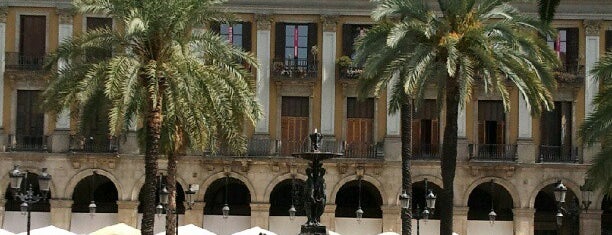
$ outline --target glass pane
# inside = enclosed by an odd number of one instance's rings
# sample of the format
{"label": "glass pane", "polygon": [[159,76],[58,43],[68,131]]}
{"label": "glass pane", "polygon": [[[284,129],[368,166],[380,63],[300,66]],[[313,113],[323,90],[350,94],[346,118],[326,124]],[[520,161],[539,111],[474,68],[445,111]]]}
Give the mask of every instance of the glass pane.
{"label": "glass pane", "polygon": [[242,34],[242,28],[243,30],[242,24],[234,24],[233,27],[233,33],[234,35],[238,34]]}
{"label": "glass pane", "polygon": [[306,59],[307,57],[308,50],[305,48],[298,48],[298,58],[302,59]]}
{"label": "glass pane", "polygon": [[233,45],[237,47],[242,48],[242,36],[240,35],[234,35],[233,38]]}
{"label": "glass pane", "polygon": [[285,48],[285,58],[293,58],[294,56],[294,50],[291,46],[291,48]]}
{"label": "glass pane", "polygon": [[298,46],[301,47],[306,47],[308,46],[307,42],[308,44],[308,37],[306,37],[300,36],[298,39]]}
{"label": "glass pane", "polygon": [[565,30],[560,30],[558,33],[559,36],[561,41],[567,41],[567,31]]}
{"label": "glass pane", "polygon": [[285,41],[285,47],[291,47],[291,49],[294,45],[292,44],[294,44],[294,40],[293,36],[286,36]]}
{"label": "glass pane", "polygon": [[308,26],[306,25],[302,25],[298,26],[298,35],[301,36],[307,36],[308,34]]}
{"label": "glass pane", "polygon": [[289,37],[293,38],[294,32],[294,30],[295,26],[293,25],[286,25],[285,34],[288,39]]}
{"label": "glass pane", "polygon": [[221,24],[220,27],[220,34],[225,35],[229,34],[228,33],[229,25],[227,24]]}

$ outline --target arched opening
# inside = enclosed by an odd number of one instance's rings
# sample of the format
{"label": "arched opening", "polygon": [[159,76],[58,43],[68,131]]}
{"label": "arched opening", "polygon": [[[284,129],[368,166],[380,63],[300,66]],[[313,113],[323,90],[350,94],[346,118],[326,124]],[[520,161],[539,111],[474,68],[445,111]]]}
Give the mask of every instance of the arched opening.
{"label": "arched opening", "polygon": [[230,208],[229,215],[236,216],[250,216],[251,212],[250,207],[250,202],[251,196],[248,188],[243,182],[237,179],[229,177],[216,180],[208,188],[204,196],[205,205],[204,210],[204,215],[222,215],[222,209],[226,202]]}
{"label": "arched opening", "polygon": [[349,182],[348,182],[341,187],[337,193],[335,202],[336,206],[335,214],[336,218],[342,217],[355,218],[356,216],[356,211],[359,205],[359,194],[361,194],[361,207],[364,212],[363,214],[363,218],[382,218],[382,209],[381,211],[382,199],[380,193],[376,187],[370,183],[362,180],[361,184],[361,193],[359,190],[359,180],[354,180]]}
{"label": "arched opening", "polygon": [[305,182],[299,179],[291,180],[293,179],[286,179],[275,186],[270,195],[270,216],[289,216],[288,211],[293,203],[296,210],[296,216],[305,216],[303,200],[303,194],[304,186]]}
{"label": "arched opening", "polygon": [[[176,188],[177,192],[176,197],[176,205],[177,213],[180,214],[184,214],[185,210],[184,202],[185,200],[185,194],[182,186],[180,183],[176,182]],[[161,176],[163,177],[157,177],[156,181],[155,204],[157,206],[160,202],[160,191],[164,186],[166,183],[166,176]],[[140,203],[138,207],[138,213],[143,213],[143,206],[144,196],[145,196],[142,190],[142,188],[139,194],[139,201]],[[166,213],[165,210],[161,213]],[[161,182],[160,184],[160,180],[161,178]]]}
{"label": "arched opening", "polygon": [[[28,190],[30,186],[35,195],[41,195],[41,193],[38,181],[38,174],[34,173],[28,172],[22,182],[22,186],[20,192],[25,194],[26,190]],[[5,211],[20,211],[21,200],[14,196],[14,192],[9,185],[6,190],[5,197],[6,202],[5,205]],[[30,205],[30,212],[50,212],[50,206],[49,199],[51,199],[51,192],[49,192],[44,200],[41,200],[38,202]]]}
{"label": "arched opening", "polygon": [[601,223],[601,227],[602,235],[612,235],[612,199],[611,195],[605,195],[603,200],[601,209],[602,209]]}
{"label": "arched opening", "polygon": [[512,209],[514,208],[512,196],[510,194],[504,187],[495,183],[487,182],[481,184],[474,188],[470,194],[468,201],[468,220],[484,220],[489,221],[489,214],[492,208],[497,215],[495,218],[496,221],[513,221],[513,214]]}
{"label": "arched opening", "polygon": [[89,176],[88,176],[79,181],[75,187],[72,197],[73,202],[72,209],[72,213],[89,213],[89,209],[88,207],[91,201],[94,201],[96,205],[96,213],[117,213],[118,209],[117,207],[118,193],[117,189],[112,181],[105,176],[98,174],[94,174]]}
{"label": "arched opening", "polygon": [[534,206],[536,210],[534,220],[534,227],[535,235],[571,235],[579,233],[579,203],[575,193],[572,190],[568,189],[563,207],[565,208],[565,213],[563,213],[563,221],[560,227],[556,224],[557,203],[554,194],[555,183],[548,185],[539,191],[536,197]]}
{"label": "arched opening", "polygon": [[[426,205],[426,201],[425,197],[426,195],[425,184],[425,180],[412,183],[412,193],[411,202],[412,212],[415,216],[417,212],[417,206],[422,210]],[[437,185],[428,181],[427,186],[428,190],[431,190],[437,197],[442,189]],[[430,210],[429,219],[440,220],[440,215],[434,210]]]}

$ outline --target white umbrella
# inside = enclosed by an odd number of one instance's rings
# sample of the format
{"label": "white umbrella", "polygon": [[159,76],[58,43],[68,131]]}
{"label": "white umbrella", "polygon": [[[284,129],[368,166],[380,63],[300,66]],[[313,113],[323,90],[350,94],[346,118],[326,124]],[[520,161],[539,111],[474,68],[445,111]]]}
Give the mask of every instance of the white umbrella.
{"label": "white umbrella", "polygon": [[245,230],[232,234],[233,235],[277,235],[277,234],[267,230],[263,229],[259,227],[255,227]]}
{"label": "white umbrella", "polygon": [[329,230],[328,233],[328,235],[342,235],[333,231]]}
{"label": "white umbrella", "polygon": [[0,229],[0,235],[15,235],[15,234],[6,230],[2,229]]}
{"label": "white umbrella", "polygon": [[91,235],[139,235],[141,234],[140,230],[123,223],[108,226],[100,229],[92,233],[89,234]]}
{"label": "white umbrella", "polygon": [[[192,224],[188,224],[190,225],[179,226],[178,228],[178,232],[179,234],[198,235],[216,235],[216,234]],[[165,230],[164,232],[157,233],[156,235],[164,235],[166,234]]]}
{"label": "white umbrella", "polygon": [[400,235],[398,233],[394,232],[386,232],[378,234],[379,235]]}
{"label": "white umbrella", "polygon": [[[49,226],[45,227],[32,230],[30,232],[31,235],[51,235],[49,234],[58,235],[76,235],[76,234],[66,230],[52,226]],[[17,235],[25,235],[28,233],[26,232],[22,232]]]}

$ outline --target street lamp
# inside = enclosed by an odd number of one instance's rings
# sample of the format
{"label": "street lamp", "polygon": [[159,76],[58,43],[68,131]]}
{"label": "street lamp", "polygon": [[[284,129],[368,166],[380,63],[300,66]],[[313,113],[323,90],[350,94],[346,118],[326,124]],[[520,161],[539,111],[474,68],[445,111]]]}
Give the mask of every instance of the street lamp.
{"label": "street lamp", "polygon": [[[177,209],[172,210],[168,207],[169,199],[169,192],[165,185],[160,192],[160,204],[156,207],[156,211],[160,214],[163,213],[164,208],[166,212],[166,216],[173,214],[175,215],[176,223],[175,233],[178,235],[179,214]],[[193,196],[199,190],[199,185],[190,184],[187,191],[185,193],[188,206],[187,210],[188,208],[190,211],[195,203]],[[176,197],[175,200],[176,202]]]}
{"label": "street lamp", "polygon": [[95,178],[97,174],[96,171],[93,171],[90,182],[91,183],[90,188],[90,203],[88,206],[88,208],[90,216],[94,216],[96,212],[97,206],[95,203],[94,196]]}
{"label": "street lamp", "polygon": [[199,189],[199,185],[195,184],[191,184],[188,186],[188,190],[185,193],[187,201],[188,209],[192,209],[193,205],[195,204],[195,200],[194,196],[197,192]]}
{"label": "street lamp", "polygon": [[[22,213],[27,214],[27,235],[30,235],[31,217],[31,205],[38,202],[42,200],[46,200],[50,187],[51,175],[47,172],[47,168],[42,168],[42,172],[38,178],[38,182],[40,191],[40,195],[34,193],[32,188],[32,184],[28,182],[28,171],[23,172],[19,169],[19,165],[15,165],[13,170],[9,171],[10,182],[13,195],[15,199],[19,198],[22,203],[20,205],[20,209]],[[27,190],[25,190],[25,186],[23,186],[24,193],[22,191],[22,183],[25,178],[27,186]]]}
{"label": "street lamp", "polygon": [[582,209],[585,211],[587,211],[592,202],[591,199],[592,194],[593,192],[590,183],[590,179],[586,178],[585,181],[584,185],[580,186],[580,188],[582,195],[582,202],[581,200],[582,205]]}
{"label": "street lamp", "polygon": [[[428,182],[427,178],[424,179],[425,191],[425,200],[426,204],[422,211],[420,207],[421,206],[417,205],[416,206],[416,210],[414,214],[414,217],[417,221],[417,235],[421,234],[420,233],[420,220],[422,219],[426,223],[428,220],[430,215],[433,214],[433,210],[435,209],[436,198],[437,198],[433,191],[428,188]],[[408,194],[403,200],[409,200]],[[402,195],[406,194],[404,192],[400,197],[400,202],[402,199]],[[407,202],[402,202],[402,204],[407,204]]]}
{"label": "street lamp", "polygon": [[404,189],[402,193],[402,194],[399,195],[399,200],[402,208],[405,209],[409,209],[410,207],[410,197]]}
{"label": "street lamp", "polygon": [[229,213],[230,209],[228,205],[228,187],[229,187],[228,183],[229,179],[229,175],[226,175],[225,180],[225,190],[224,201],[224,205],[222,208],[222,214],[224,219],[226,219],[229,217]]}
{"label": "street lamp", "polygon": [[489,221],[491,224],[492,226],[495,222],[495,220],[497,215],[495,211],[494,210],[493,193],[494,182],[492,179],[490,182],[490,187],[491,205],[491,209],[488,215],[489,219]]}
{"label": "street lamp", "polygon": [[361,207],[361,200],[362,182],[362,178],[360,175],[358,178],[358,207],[356,211],[355,210],[356,216],[356,218],[359,223],[360,223],[363,216],[364,212]]}
{"label": "street lamp", "polygon": [[294,205],[294,201],[295,185],[295,176],[293,173],[291,181],[291,206],[289,210],[288,210],[290,221],[293,221],[295,218],[297,210],[296,209]]}
{"label": "street lamp", "polygon": [[567,187],[560,181],[562,180],[558,180],[554,189],[554,194],[557,205],[556,222],[559,228],[562,224],[563,218],[562,208],[562,205],[565,201],[566,194],[567,192]]}

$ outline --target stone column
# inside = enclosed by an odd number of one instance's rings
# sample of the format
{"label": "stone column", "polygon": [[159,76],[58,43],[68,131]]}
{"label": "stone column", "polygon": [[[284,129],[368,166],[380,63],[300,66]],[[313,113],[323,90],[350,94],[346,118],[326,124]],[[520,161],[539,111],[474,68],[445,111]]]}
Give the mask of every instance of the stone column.
{"label": "stone column", "polygon": [[594,234],[598,235],[601,234],[601,216],[603,211],[601,210],[589,210],[587,211],[582,211],[580,214],[580,235],[590,235]]}
{"label": "stone column", "polygon": [[255,134],[261,135],[269,137],[270,107],[269,100],[270,102],[270,67],[271,57],[270,53],[271,35],[271,19],[269,15],[256,15],[256,27],[257,25],[256,37],[257,59],[261,66],[257,69],[256,90],[256,96],[262,108],[263,116],[256,124],[255,130]]}
{"label": "stone column", "polygon": [[5,206],[6,200],[3,198],[1,198],[0,201],[0,226],[3,226],[4,222]]}
{"label": "stone column", "polygon": [[335,215],[336,205],[334,204],[326,204],[324,211],[324,212],[321,217],[321,223],[326,226],[327,229],[330,230],[335,231]]}
{"label": "stone column", "polygon": [[[599,90],[599,84],[589,72],[599,60],[600,31],[601,21],[585,20],[584,23],[586,33],[585,48],[585,69],[586,73],[585,86],[585,118],[589,116],[594,110],[593,101]],[[590,163],[600,149],[600,144],[597,144],[590,148],[586,148],[583,152],[583,159],[584,163]]]}
{"label": "stone column", "polygon": [[400,116],[399,111],[391,115],[388,111],[390,104],[391,98],[392,92],[393,94],[392,88],[398,81],[399,74],[397,72],[387,86],[386,94],[387,100],[387,108],[385,111],[387,115],[386,118],[386,133],[384,147],[385,156],[385,160],[390,161],[401,161],[401,150],[400,127]]}
{"label": "stone column", "polygon": [[50,209],[51,225],[66,230],[70,230],[71,220],[71,216],[72,214],[71,209],[73,202],[72,200],[60,199],[52,199],[48,202],[50,202]]}
{"label": "stone column", "polygon": [[[468,161],[468,146],[469,144],[467,138],[467,131],[466,126],[467,128],[466,117],[467,111],[465,105],[462,108],[460,104],[458,110],[457,122],[458,130],[457,128],[458,133],[457,146],[457,159],[460,161]],[[445,125],[440,125],[441,131],[440,137],[443,138]],[[443,115],[440,119],[445,120]],[[443,142],[442,140],[439,140],[439,144]],[[441,100],[437,102],[442,102]]]}
{"label": "stone column", "polygon": [[533,144],[532,125],[532,117],[529,110],[527,102],[523,96],[519,94],[519,117],[518,138],[517,142],[518,148],[518,161],[524,163],[534,163],[536,159],[536,148]]}
{"label": "stone column", "polygon": [[128,130],[126,134],[126,138],[124,138],[118,137],[119,146],[119,153],[124,154],[138,154],[140,153],[140,149],[137,132],[138,125],[137,121],[137,117],[133,117],[128,127]]}
{"label": "stone column", "polygon": [[124,223],[135,228],[138,226],[138,209],[139,201],[117,201],[118,208],[117,221],[119,223]]}
{"label": "stone column", "polygon": [[382,231],[385,232],[390,232],[388,231],[397,232],[401,232],[401,219],[400,215],[401,211],[401,207],[398,205],[384,205],[381,207],[382,211]]}
{"label": "stone column", "polygon": [[[184,220],[184,224],[193,224],[197,226],[202,227],[203,225],[203,212],[205,204],[205,202],[195,202],[195,204],[190,208],[192,209],[187,209],[185,212]],[[188,203],[185,203],[185,208],[189,208],[189,207]]]}
{"label": "stone column", "polygon": [[513,211],[513,219],[515,235],[534,235],[534,222],[535,208],[514,208]]}
{"label": "stone column", "polygon": [[261,202],[259,203],[252,203],[250,204],[251,210],[251,227],[253,227],[258,226],[262,228],[267,229],[269,228],[269,216],[270,204]]}
{"label": "stone column", "polygon": [[321,133],[325,136],[333,138],[334,137],[335,97],[335,77],[336,39],[337,17],[328,15],[321,17],[323,22],[323,38],[322,47],[320,52],[322,56],[322,75],[321,98]]}
{"label": "stone column", "polygon": [[461,235],[467,235],[467,226],[468,216],[467,218],[469,207],[461,207],[455,206],[453,210],[453,231],[458,234]]}
{"label": "stone column", "polygon": [[6,34],[6,23],[8,11],[8,7],[0,7],[0,95],[0,150],[4,150],[8,144],[7,141],[7,137],[3,131],[4,127],[3,122],[4,93],[4,81],[5,59],[5,40]]}

